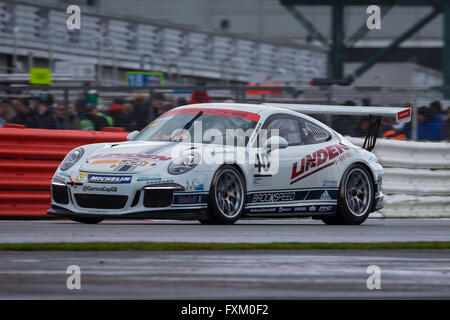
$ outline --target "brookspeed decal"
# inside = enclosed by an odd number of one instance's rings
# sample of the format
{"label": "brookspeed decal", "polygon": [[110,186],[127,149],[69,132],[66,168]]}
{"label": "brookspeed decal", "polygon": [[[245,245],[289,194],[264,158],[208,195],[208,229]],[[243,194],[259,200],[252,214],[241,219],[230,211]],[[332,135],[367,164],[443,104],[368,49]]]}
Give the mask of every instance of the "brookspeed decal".
{"label": "brookspeed decal", "polygon": [[[334,144],[318,150],[313,153],[306,156],[299,161],[294,163],[292,170],[291,180],[290,185],[305,178],[319,171],[335,164],[335,161],[331,161],[331,160],[350,149],[349,147],[343,144]],[[316,168],[313,170],[311,169]]]}

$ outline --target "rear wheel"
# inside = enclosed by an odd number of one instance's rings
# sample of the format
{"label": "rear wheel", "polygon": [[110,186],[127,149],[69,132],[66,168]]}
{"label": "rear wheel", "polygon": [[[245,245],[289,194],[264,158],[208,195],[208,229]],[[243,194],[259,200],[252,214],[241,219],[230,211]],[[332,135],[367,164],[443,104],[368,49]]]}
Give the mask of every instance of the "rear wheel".
{"label": "rear wheel", "polygon": [[370,212],[374,202],[374,188],[372,176],[369,170],[363,164],[354,164],[348,168],[343,177],[340,184],[338,202],[336,215],[322,218],[323,222],[328,225],[358,225],[364,222],[367,218]]}
{"label": "rear wheel", "polygon": [[245,182],[240,172],[233,165],[223,165],[214,175],[211,186],[209,195],[208,218],[204,220],[199,220],[203,224],[232,224],[236,222],[244,212],[245,198]]}
{"label": "rear wheel", "polygon": [[97,224],[104,220],[105,219],[99,218],[89,218],[79,217],[75,218],[71,217],[70,219],[76,222],[88,224]]}

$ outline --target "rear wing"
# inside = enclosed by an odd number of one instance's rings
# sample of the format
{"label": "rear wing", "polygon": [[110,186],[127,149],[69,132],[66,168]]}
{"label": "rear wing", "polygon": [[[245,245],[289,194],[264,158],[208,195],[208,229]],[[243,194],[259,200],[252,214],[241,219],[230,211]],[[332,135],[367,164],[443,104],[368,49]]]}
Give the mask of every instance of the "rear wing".
{"label": "rear wing", "polygon": [[286,108],[290,110],[306,114],[319,114],[342,115],[367,116],[389,118],[394,119],[396,123],[401,122],[411,122],[411,108],[385,107],[363,106],[344,106],[330,105],[296,104],[270,103],[263,103],[266,105],[283,108]]}
{"label": "rear wing", "polygon": [[293,104],[273,103],[263,103],[265,105],[289,109],[290,110],[306,114],[321,114],[338,115],[361,116],[369,116],[370,123],[363,147],[364,148],[370,151],[375,147],[376,142],[379,132],[381,118],[390,118],[395,120],[395,123],[404,122],[411,122],[411,109],[409,108],[382,107],[364,106],[348,106],[326,105]]}

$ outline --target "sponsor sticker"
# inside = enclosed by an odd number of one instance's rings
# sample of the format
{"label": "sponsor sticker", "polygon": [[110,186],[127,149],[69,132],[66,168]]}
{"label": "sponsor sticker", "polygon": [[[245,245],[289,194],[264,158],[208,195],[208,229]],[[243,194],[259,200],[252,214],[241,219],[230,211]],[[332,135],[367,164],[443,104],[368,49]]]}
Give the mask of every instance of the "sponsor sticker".
{"label": "sponsor sticker", "polygon": [[89,174],[87,179],[89,183],[108,183],[123,184],[127,184],[131,183],[132,179],[132,176],[126,175],[128,176],[116,175],[99,175]]}
{"label": "sponsor sticker", "polygon": [[172,115],[189,114],[197,114],[200,110],[204,112],[205,115],[212,115],[227,116],[241,118],[250,120],[258,123],[260,117],[258,114],[247,112],[235,110],[221,109],[203,108],[199,107],[194,109],[187,108],[183,109],[176,109],[170,110],[162,115],[161,117],[164,117]]}
{"label": "sponsor sticker", "polygon": [[204,189],[204,184],[199,182],[201,181],[195,177],[192,181],[186,180],[186,190],[190,190],[203,191]]}
{"label": "sponsor sticker", "polygon": [[322,186],[325,187],[336,187],[338,184],[339,183],[335,180],[329,180],[325,179],[324,181],[323,179],[323,183]]}
{"label": "sponsor sticker", "polygon": [[324,191],[320,197],[320,200],[330,200],[332,199],[328,192],[329,191]]}
{"label": "sponsor sticker", "polygon": [[85,173],[80,173],[72,180],[75,182],[81,182],[79,183],[87,182],[87,174]]}
{"label": "sponsor sticker", "polygon": [[117,192],[117,187],[98,187],[86,186],[87,185],[83,186],[83,191],[86,192]]}
{"label": "sponsor sticker", "polygon": [[252,202],[271,202],[290,201],[295,200],[295,192],[278,192],[276,193],[264,193],[254,194],[252,198]]}
{"label": "sponsor sticker", "polygon": [[306,156],[293,164],[292,171],[291,180],[290,184],[295,183],[317,172],[335,164],[336,163],[333,159],[339,156],[339,160],[342,161],[351,156],[351,152],[349,155],[342,155],[350,149],[349,147],[341,143],[339,144],[331,145],[324,148],[318,150]]}
{"label": "sponsor sticker", "polygon": [[411,109],[406,109],[406,110],[399,112],[397,115],[398,120],[400,120],[411,116]]}
{"label": "sponsor sticker", "polygon": [[57,174],[62,177],[71,179],[71,176],[70,175],[63,172],[61,172]]}
{"label": "sponsor sticker", "polygon": [[177,204],[196,204],[201,203],[203,202],[203,198],[202,195],[175,195],[174,198],[174,203]]}
{"label": "sponsor sticker", "polygon": [[169,157],[158,155],[147,154],[135,153],[110,153],[106,154],[99,154],[92,156],[94,157],[89,158],[89,160],[100,159],[114,159],[118,158],[119,160],[122,159],[130,159],[157,160],[166,161],[171,159],[171,157]]}

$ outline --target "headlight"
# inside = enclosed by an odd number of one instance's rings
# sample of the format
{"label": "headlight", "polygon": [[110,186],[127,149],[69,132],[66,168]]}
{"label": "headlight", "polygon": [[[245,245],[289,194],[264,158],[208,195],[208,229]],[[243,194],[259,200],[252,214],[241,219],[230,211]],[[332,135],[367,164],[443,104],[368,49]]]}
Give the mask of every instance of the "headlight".
{"label": "headlight", "polygon": [[200,161],[200,157],[197,153],[193,152],[193,153],[188,154],[171,162],[168,167],[168,173],[172,175],[178,175],[183,174],[195,168]]}
{"label": "headlight", "polygon": [[80,160],[84,153],[84,149],[80,147],[73,150],[67,154],[60,166],[60,169],[64,171],[72,167],[76,162]]}

